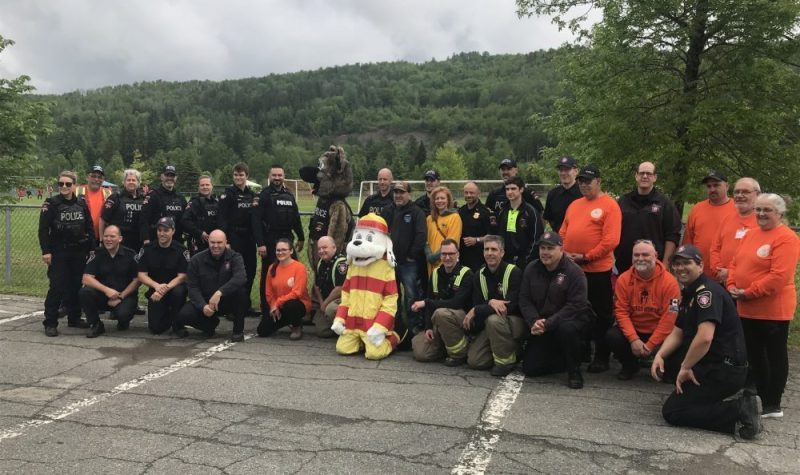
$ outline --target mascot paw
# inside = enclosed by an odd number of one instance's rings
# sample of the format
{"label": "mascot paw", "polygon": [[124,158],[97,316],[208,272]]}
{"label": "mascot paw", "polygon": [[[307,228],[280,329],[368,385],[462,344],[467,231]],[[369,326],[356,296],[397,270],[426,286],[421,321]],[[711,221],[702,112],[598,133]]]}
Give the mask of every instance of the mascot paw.
{"label": "mascot paw", "polygon": [[368,340],[376,347],[381,345],[384,341],[386,337],[385,331],[373,325],[366,333]]}
{"label": "mascot paw", "polygon": [[342,335],[343,331],[344,333],[345,327],[344,323],[342,320],[336,319],[332,325],[331,330],[338,335]]}

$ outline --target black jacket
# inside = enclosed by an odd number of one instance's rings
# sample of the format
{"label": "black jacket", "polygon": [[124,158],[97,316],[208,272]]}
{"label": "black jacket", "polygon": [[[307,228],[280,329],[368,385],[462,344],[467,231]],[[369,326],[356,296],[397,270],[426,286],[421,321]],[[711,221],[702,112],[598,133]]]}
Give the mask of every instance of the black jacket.
{"label": "black jacket", "polygon": [[186,199],[175,190],[169,191],[161,184],[159,187],[151,191],[145,198],[142,204],[139,223],[140,227],[140,238],[142,242],[149,240],[154,240],[156,236],[156,226],[159,219],[166,216],[174,218],[176,226],[174,239],[178,240],[182,240],[182,231],[181,220],[186,204]]}
{"label": "black jacket", "polygon": [[214,259],[209,250],[205,250],[195,255],[189,263],[187,274],[187,286],[189,299],[194,307],[200,310],[207,304],[209,299],[217,290],[221,291],[224,297],[232,294],[246,285],[247,278],[242,257],[238,252],[226,249],[219,259]]}
{"label": "black jacket", "polygon": [[479,200],[473,208],[469,208],[466,204],[460,207],[458,211],[462,221],[462,233],[460,247],[460,262],[475,271],[484,265],[483,250],[482,244],[478,244],[468,247],[464,245],[464,237],[481,237],[492,233],[492,220],[494,216],[492,212],[482,203]]}
{"label": "black jacket", "polygon": [[305,236],[297,204],[294,195],[283,186],[279,187],[270,184],[261,191],[258,196],[258,205],[251,214],[252,226],[257,246],[271,245],[281,238],[292,238],[293,231],[298,241],[305,241]]}
{"label": "black jacket", "polygon": [[588,324],[592,319],[593,315],[587,294],[587,283],[585,275],[580,267],[564,255],[555,270],[549,271],[540,260],[535,260],[528,265],[524,273],[519,298],[519,304],[522,316],[530,328],[536,320],[544,318],[546,331],[555,330],[561,322],[575,319],[579,319]]}
{"label": "black jacket", "polygon": [[39,225],[38,234],[42,255],[49,254],[56,250],[68,249],[88,252],[96,247],[93,224],[90,212],[84,198],[74,197],[67,201],[60,195],[46,199],[41,208],[39,219]]}
{"label": "black jacket", "polygon": [[422,255],[424,247],[427,241],[427,230],[426,217],[423,211],[411,201],[399,208],[394,204],[384,209],[382,215],[388,225],[393,245],[393,250],[398,264],[414,261]]}
{"label": "black jacket", "polygon": [[539,213],[529,204],[523,201],[517,211],[516,221],[513,232],[507,230],[509,217],[511,210],[508,204],[497,219],[498,225],[498,234],[504,238],[505,244],[505,260],[523,269],[530,260],[538,258],[538,249],[533,245],[543,233],[544,226]]}
{"label": "black jacket", "polygon": [[[473,280],[473,305],[475,316],[473,324],[473,332],[480,332],[485,326],[486,319],[496,312],[488,304],[490,299],[506,300],[510,302],[506,305],[508,315],[519,315],[519,294],[522,278],[522,271],[512,264],[502,261],[494,274],[486,267],[481,268],[479,272],[475,273]],[[502,284],[507,267],[511,267],[509,278],[504,296]],[[484,297],[481,276],[485,278],[487,295]]]}
{"label": "black jacket", "polygon": [[619,244],[614,252],[616,260],[615,264],[620,274],[631,267],[633,243],[639,239],[649,239],[654,243],[659,259],[663,260],[666,241],[674,242],[677,247],[681,237],[681,220],[676,208],[670,199],[655,189],[647,195],[639,195],[638,190],[634,190],[622,196],[618,201],[622,214],[622,227]]}
{"label": "black jacket", "polygon": [[380,190],[365,199],[357,216],[362,217],[369,213],[373,213],[381,216],[383,210],[394,204],[393,195],[391,191],[385,196],[381,195]]}
{"label": "black jacket", "polygon": [[449,275],[442,264],[437,267],[428,282],[428,298],[424,298],[425,306],[425,329],[432,329],[432,323],[431,318],[434,311],[440,308],[457,309],[467,311],[472,307],[473,272],[467,267],[459,263]]}

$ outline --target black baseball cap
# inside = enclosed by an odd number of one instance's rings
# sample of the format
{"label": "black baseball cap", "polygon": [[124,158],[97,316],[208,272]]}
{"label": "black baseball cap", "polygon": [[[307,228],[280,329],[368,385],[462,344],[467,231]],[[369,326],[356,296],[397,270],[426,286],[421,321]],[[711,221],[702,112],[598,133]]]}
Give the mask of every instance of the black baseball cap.
{"label": "black baseball cap", "polygon": [[428,180],[429,179],[436,180],[440,180],[440,176],[437,170],[432,169],[427,171],[426,171],[424,175],[424,179]]}
{"label": "black baseball cap", "polygon": [[501,161],[498,167],[499,168],[515,168],[517,167],[517,163],[514,159],[508,158],[506,158]]}
{"label": "black baseball cap", "polygon": [[676,257],[680,257],[693,260],[698,263],[702,263],[703,259],[702,255],[698,248],[690,244],[681,245],[675,252],[672,257],[672,261]]}
{"label": "black baseball cap", "polygon": [[594,165],[589,164],[591,165],[587,165],[581,169],[577,176],[578,178],[591,179],[600,178],[601,174],[599,168]]}
{"label": "black baseball cap", "polygon": [[547,244],[555,246],[563,246],[563,242],[558,232],[549,231],[542,234],[536,243],[538,245],[543,244]]}
{"label": "black baseball cap", "polygon": [[723,172],[712,170],[707,173],[701,181],[702,185],[711,180],[724,182],[728,183],[728,178]]}
{"label": "black baseball cap", "polygon": [[573,157],[569,156],[561,156],[557,161],[556,168],[578,168],[577,161]]}
{"label": "black baseball cap", "polygon": [[98,165],[93,165],[89,171],[89,173],[99,173],[103,175],[104,177],[104,170],[102,166]]}
{"label": "black baseball cap", "polygon": [[159,219],[157,223],[157,227],[164,227],[172,229],[175,229],[175,223],[173,218],[168,216]]}
{"label": "black baseball cap", "polygon": [[164,174],[171,174],[176,175],[176,167],[173,165],[165,165],[162,169],[161,173]]}

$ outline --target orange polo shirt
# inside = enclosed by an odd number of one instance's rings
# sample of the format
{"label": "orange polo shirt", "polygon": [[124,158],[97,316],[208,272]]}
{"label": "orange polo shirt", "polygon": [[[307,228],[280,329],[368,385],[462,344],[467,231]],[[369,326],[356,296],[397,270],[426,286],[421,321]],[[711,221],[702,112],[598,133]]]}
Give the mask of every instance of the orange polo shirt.
{"label": "orange polo shirt", "polygon": [[567,209],[564,221],[558,232],[563,240],[563,248],[565,252],[583,254],[588,261],[581,266],[584,272],[602,272],[611,270],[613,266],[613,252],[619,243],[621,230],[622,214],[617,201],[604,193],[591,201],[584,197],[572,202]]}
{"label": "orange polo shirt", "polygon": [[737,214],[734,216],[729,216],[723,220],[718,233],[714,237],[710,252],[710,267],[714,272],[715,278],[719,268],[728,268],[736,253],[740,244],[749,230],[757,227],[755,213],[751,213],[749,216],[742,217]]}
{"label": "orange polo shirt", "polygon": [[682,244],[692,244],[699,249],[703,257],[704,273],[713,279],[717,271],[711,267],[710,255],[713,239],[720,229],[722,222],[730,216],[738,216],[733,199],[729,199],[724,205],[712,205],[708,199],[693,205],[688,217]]}
{"label": "orange polo shirt", "polygon": [[758,227],[750,230],[742,241],[729,269],[727,285],[743,289],[746,298],[737,301],[737,309],[742,318],[785,321],[793,319],[797,301],[794,279],[797,263],[800,256],[800,237],[786,225],[780,225],[773,229],[765,231]]}

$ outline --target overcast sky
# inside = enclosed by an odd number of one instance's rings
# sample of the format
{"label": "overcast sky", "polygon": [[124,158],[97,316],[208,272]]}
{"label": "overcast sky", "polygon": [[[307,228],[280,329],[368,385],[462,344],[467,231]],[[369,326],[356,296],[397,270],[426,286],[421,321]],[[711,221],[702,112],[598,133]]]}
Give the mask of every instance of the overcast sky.
{"label": "overcast sky", "polygon": [[545,18],[517,19],[514,0],[126,0],[0,0],[0,34],[17,42],[0,55],[0,77],[9,78],[27,74],[39,93],[56,93],[150,80],[230,79],[259,76],[345,64],[404,60],[417,62],[446,58],[456,52],[520,53],[559,46],[570,38],[568,32],[560,32]]}

